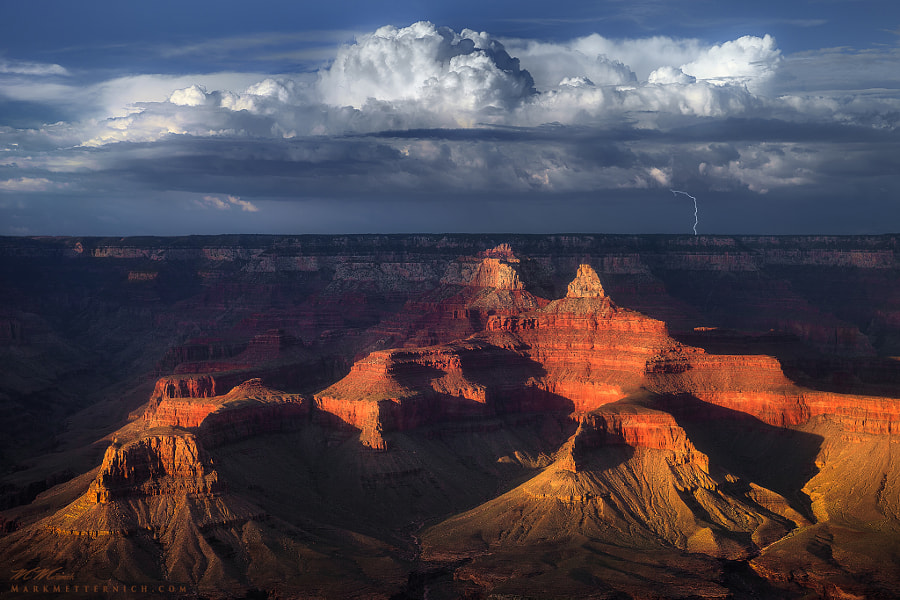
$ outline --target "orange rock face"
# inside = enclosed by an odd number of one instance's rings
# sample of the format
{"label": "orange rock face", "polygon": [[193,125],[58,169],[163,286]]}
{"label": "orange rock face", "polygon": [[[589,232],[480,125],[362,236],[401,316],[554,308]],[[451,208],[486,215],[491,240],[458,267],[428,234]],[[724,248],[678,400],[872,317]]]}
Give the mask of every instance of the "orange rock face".
{"label": "orange rock face", "polygon": [[526,291],[517,271],[518,262],[508,245],[501,245],[476,257],[461,257],[451,263],[441,279],[438,287],[419,297],[406,303],[400,312],[373,328],[370,335],[380,343],[388,339],[393,346],[419,347],[451,342],[482,331],[487,321],[494,315],[515,315],[544,306],[547,302]]}
{"label": "orange rock face", "polygon": [[824,416],[828,419],[838,423],[845,431],[880,435],[895,435],[900,433],[900,400],[894,398],[872,397],[832,394],[821,392],[804,391],[802,398],[811,416]]}
{"label": "orange rock face", "polygon": [[187,375],[185,376],[168,376],[160,378],[151,397],[155,399],[172,398],[199,398],[216,396],[216,379],[210,375]]}
{"label": "orange rock face", "polygon": [[364,443],[374,448],[384,448],[381,432],[393,430],[401,431],[440,421],[495,414],[496,408],[492,400],[498,389],[480,382],[470,376],[498,362],[491,354],[495,349],[487,344],[459,343],[450,346],[374,352],[365,359],[356,363],[348,376],[315,396],[316,410],[334,417],[346,425],[362,431]]}
{"label": "orange rock face", "polygon": [[588,265],[581,264],[579,267],[574,280],[568,285],[566,298],[604,298],[605,294],[598,276],[596,272]]}
{"label": "orange rock face", "polygon": [[199,427],[206,417],[218,408],[218,404],[214,402],[205,402],[201,399],[187,398],[163,398],[155,405],[151,405],[142,417],[149,427],[168,426],[187,428],[194,428]]}
{"label": "orange rock face", "polygon": [[[690,395],[712,405],[732,409],[778,427],[795,427],[820,414],[837,421],[851,431],[877,433],[897,431],[899,402],[888,399],[853,397],[803,390],[786,377],[778,360],[766,355],[718,355],[680,344],[669,337],[665,324],[635,312],[618,308],[606,295],[595,271],[582,264],[568,288],[567,296],[535,309],[512,314],[494,314],[486,320],[484,331],[463,344],[372,353],[354,366],[349,376],[316,396],[317,409],[360,431],[373,446],[384,447],[382,432],[409,429],[446,419],[524,411],[561,410],[588,413],[644,389],[662,396]],[[674,436],[649,434],[649,439],[665,440],[649,447],[689,453]]]}
{"label": "orange rock face", "polygon": [[221,490],[216,473],[211,467],[210,460],[195,437],[189,434],[175,434],[169,433],[150,433],[124,445],[113,443],[107,450],[98,474],[89,489],[89,494],[93,494],[98,502],[105,503],[115,498],[133,495],[138,496],[150,496],[169,493],[185,493],[205,495],[213,494]]}
{"label": "orange rock face", "polygon": [[294,394],[286,394],[269,389],[263,384],[261,379],[252,379],[234,387],[226,395],[196,398],[160,398],[150,403],[142,418],[146,427],[175,427],[198,430],[206,442],[214,444],[262,433],[282,430],[293,426],[298,419],[302,419],[309,415],[310,406],[304,397]]}
{"label": "orange rock face", "polygon": [[668,463],[673,466],[691,463],[707,473],[710,459],[693,445],[684,431],[670,414],[630,404],[619,405],[611,404],[590,412],[577,415],[579,426],[576,433],[563,449],[561,466],[569,471],[579,472],[582,455],[592,449],[610,445],[625,445],[635,448],[643,448],[668,451]]}
{"label": "orange rock face", "polygon": [[619,411],[599,410],[580,417],[582,423],[589,423],[595,429],[603,434],[603,443],[608,444],[623,444],[638,448],[645,448],[672,451],[672,464],[694,463],[701,465],[704,471],[708,470],[708,458],[694,447],[684,431],[670,414],[646,409],[630,410],[626,409]]}
{"label": "orange rock face", "polygon": [[565,298],[551,302],[539,310],[509,317],[495,316],[487,322],[485,337],[490,340],[493,336],[500,340],[503,334],[512,335],[528,348],[528,356],[543,367],[545,374],[535,383],[546,391],[570,399],[576,411],[587,411],[622,398],[642,385],[647,367],[657,356],[677,344],[669,338],[665,324],[634,312],[618,308],[605,294],[596,273],[588,265],[582,265]]}

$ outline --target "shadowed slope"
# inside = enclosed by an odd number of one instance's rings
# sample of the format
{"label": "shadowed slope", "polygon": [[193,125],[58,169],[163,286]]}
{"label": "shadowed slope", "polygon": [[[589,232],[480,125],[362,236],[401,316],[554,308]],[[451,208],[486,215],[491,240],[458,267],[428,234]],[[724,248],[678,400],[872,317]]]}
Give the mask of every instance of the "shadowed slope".
{"label": "shadowed slope", "polygon": [[[451,518],[423,532],[424,558],[439,562],[467,558],[471,561],[457,571],[457,578],[468,579],[490,593],[552,593],[556,597],[585,597],[602,592],[641,593],[654,584],[665,587],[668,598],[696,593],[714,597],[728,592],[714,580],[724,577],[714,557],[735,559],[752,555],[759,546],[782,537],[795,524],[742,495],[731,493],[707,474],[705,456],[696,451],[669,415],[631,404],[605,406],[585,416],[579,430],[560,451],[555,462],[518,487],[470,511]],[[662,427],[683,439],[681,451],[651,447],[664,437],[643,435],[648,425],[656,429]]]}

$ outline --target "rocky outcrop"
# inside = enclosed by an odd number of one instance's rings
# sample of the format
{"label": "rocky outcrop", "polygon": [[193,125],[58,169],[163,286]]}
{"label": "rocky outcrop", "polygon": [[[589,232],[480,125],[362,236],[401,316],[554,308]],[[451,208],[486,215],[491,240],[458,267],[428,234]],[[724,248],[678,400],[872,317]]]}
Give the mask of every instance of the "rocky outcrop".
{"label": "rocky outcrop", "polygon": [[[813,417],[821,417],[838,424],[848,433],[885,435],[900,432],[900,400],[893,398],[843,394],[815,391],[798,386],[786,377],[777,358],[761,355],[713,355],[702,353],[692,353],[686,362],[680,360],[674,364],[666,360],[655,361],[647,379],[648,388],[661,395],[676,398],[682,394],[701,400],[711,407],[721,407],[754,417],[765,423],[778,427],[794,427],[806,423]],[[721,414],[711,409],[708,414],[711,419],[720,418]],[[691,411],[702,418],[702,410],[695,407]]]}
{"label": "rocky outcrop", "polygon": [[108,447],[98,474],[87,492],[96,502],[107,503],[118,498],[129,496],[152,496],[164,494],[188,494],[209,496],[223,491],[209,457],[194,435],[187,433],[151,429],[136,440],[124,444],[115,442]]}
{"label": "rocky outcrop", "polygon": [[[665,324],[630,310],[618,308],[606,295],[595,271],[589,265],[581,265],[565,296],[536,310],[488,317],[485,330],[464,344],[373,353],[353,367],[350,376],[316,396],[317,409],[362,432],[364,443],[381,448],[385,445],[382,434],[391,430],[405,430],[448,419],[525,411],[562,410],[594,414],[597,409],[644,389],[673,400],[683,396],[700,399],[708,406],[729,409],[777,427],[795,427],[820,414],[841,423],[850,431],[880,433],[896,431],[896,401],[816,394],[800,387],[786,377],[778,360],[768,355],[716,355],[678,343],[669,336]],[[519,373],[504,379],[488,375],[485,367],[502,354],[500,369],[519,369]],[[676,437],[653,433],[662,445],[679,454],[691,454]],[[476,363],[483,366],[478,374],[462,365]],[[722,415],[710,408],[710,419]]]}
{"label": "rocky outcrop", "polygon": [[601,405],[621,399],[642,385],[648,363],[661,353],[677,344],[669,337],[665,324],[635,312],[618,308],[605,294],[595,271],[589,265],[581,265],[566,297],[551,302],[539,310],[512,316],[494,316],[489,319],[484,337],[489,340],[495,337],[497,345],[502,345],[504,336],[511,335],[528,349],[528,357],[542,366],[543,373],[536,383],[540,388],[571,400],[576,411],[590,411]]}
{"label": "rocky outcrop", "polygon": [[150,426],[160,426],[197,427],[208,414],[217,408],[218,402],[209,399],[226,394],[235,386],[248,378],[248,373],[222,372],[223,373],[171,375],[158,378],[147,407],[143,414],[143,420]]}
{"label": "rocky outcrop", "polygon": [[187,398],[164,398],[149,406],[143,417],[148,427],[169,426],[184,428],[196,428],[206,419],[208,415],[218,409],[219,405],[217,401],[203,401],[203,399]]}
{"label": "rocky outcrop", "polygon": [[479,257],[462,257],[451,263],[441,280],[443,285],[457,285],[504,290],[523,290],[524,286],[520,279],[516,268],[520,261],[514,255],[508,244],[503,244],[495,248],[482,253]]}
{"label": "rocky outcrop", "polygon": [[599,278],[595,270],[588,265],[584,264],[579,266],[575,279],[568,285],[566,298],[604,298],[605,294]]}
{"label": "rocky outcrop", "polygon": [[709,460],[707,456],[698,450],[689,439],[686,432],[677,423],[671,414],[639,406],[625,404],[621,405],[612,404],[578,417],[581,427],[589,428],[598,433],[601,444],[621,444],[636,448],[645,448],[670,452],[667,459],[672,466],[689,463],[699,466],[704,472],[708,472]]}
{"label": "rocky outcrop", "polygon": [[900,432],[900,399],[892,398],[837,394],[804,390],[801,397],[811,416],[821,416],[828,420],[839,424],[844,431],[857,434],[896,435]]}
{"label": "rocky outcrop", "polygon": [[387,345],[410,347],[430,346],[459,340],[484,330],[487,322],[493,315],[515,315],[540,308],[548,302],[526,291],[518,271],[520,263],[506,243],[481,253],[477,257],[463,256],[450,263],[438,286],[407,302],[400,311],[370,330],[367,338],[371,340],[369,349],[374,350]]}
{"label": "rocky outcrop", "polygon": [[583,470],[585,462],[592,451],[605,446],[625,446],[665,451],[669,465],[676,466],[690,463],[708,473],[709,458],[697,449],[689,439],[686,432],[676,422],[671,414],[636,405],[615,403],[608,405],[588,413],[577,414],[578,428],[576,432],[558,452],[556,467],[575,473]]}
{"label": "rocky outcrop", "polygon": [[[503,374],[489,372],[492,366],[501,366],[495,354],[498,350],[488,344],[471,341],[444,346],[374,352],[355,364],[347,377],[314,396],[315,408],[323,415],[329,415],[345,425],[360,431],[362,443],[378,450],[385,447],[382,433],[393,430],[402,431],[437,422],[475,416],[489,416],[497,411],[496,399],[508,388],[515,387],[515,379],[523,375],[522,370],[527,368],[521,355],[506,365],[510,370],[509,381],[505,387]],[[477,380],[477,374],[487,375],[494,380]]]}
{"label": "rocky outcrop", "polygon": [[196,436],[187,432],[168,428],[154,428],[126,442],[115,441],[108,447],[98,473],[85,493],[67,506],[39,524],[40,528],[59,536],[76,536],[89,538],[130,536],[142,532],[156,532],[174,536],[188,528],[199,528],[245,521],[263,516],[262,511],[228,495],[209,456]]}
{"label": "rocky outcrop", "polygon": [[193,375],[160,377],[157,381],[155,388],[151,396],[151,400],[160,400],[166,398],[201,398],[215,396],[217,392],[217,380],[211,375]]}
{"label": "rocky outcrop", "polygon": [[176,427],[196,430],[207,444],[215,445],[259,434],[293,429],[299,426],[309,415],[310,405],[304,396],[273,390],[264,385],[261,379],[251,379],[236,386],[225,395],[202,398],[161,398],[149,405],[143,416],[143,421],[147,427]]}

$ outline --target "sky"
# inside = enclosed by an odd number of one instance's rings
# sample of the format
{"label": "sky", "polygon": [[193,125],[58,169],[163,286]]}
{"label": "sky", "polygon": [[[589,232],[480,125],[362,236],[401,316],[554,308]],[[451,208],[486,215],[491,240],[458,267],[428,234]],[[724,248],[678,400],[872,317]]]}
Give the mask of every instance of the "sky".
{"label": "sky", "polygon": [[742,3],[713,0],[490,0],[355,2],[162,0],[146,3],[99,0],[4,0],[0,5],[0,235],[171,235],[237,233],[514,233],[873,234],[900,232],[900,5],[894,0],[762,0]]}

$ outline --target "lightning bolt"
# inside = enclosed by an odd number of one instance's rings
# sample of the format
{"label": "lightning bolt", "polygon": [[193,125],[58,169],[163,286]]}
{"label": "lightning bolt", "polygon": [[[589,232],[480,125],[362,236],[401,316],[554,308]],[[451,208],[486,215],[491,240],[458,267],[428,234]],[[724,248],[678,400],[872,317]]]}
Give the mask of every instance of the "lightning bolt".
{"label": "lightning bolt", "polygon": [[698,208],[697,199],[693,196],[684,191],[674,190],[670,190],[677,199],[677,194],[682,194],[692,199],[694,206],[694,214],[695,220],[693,226],[693,232],[695,236],[698,235],[697,230],[697,226],[699,222],[698,212]]}

